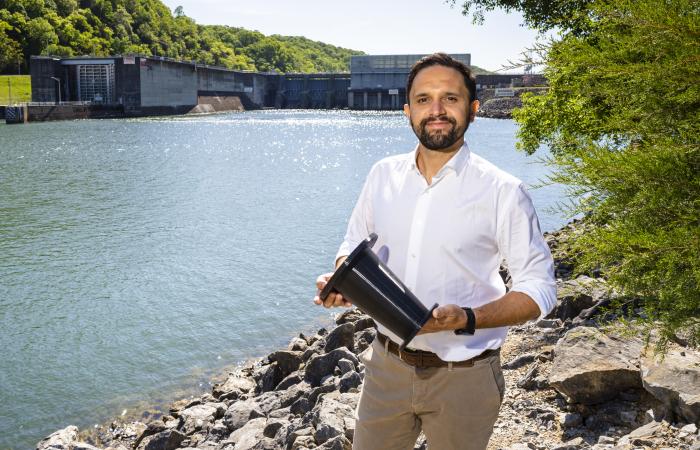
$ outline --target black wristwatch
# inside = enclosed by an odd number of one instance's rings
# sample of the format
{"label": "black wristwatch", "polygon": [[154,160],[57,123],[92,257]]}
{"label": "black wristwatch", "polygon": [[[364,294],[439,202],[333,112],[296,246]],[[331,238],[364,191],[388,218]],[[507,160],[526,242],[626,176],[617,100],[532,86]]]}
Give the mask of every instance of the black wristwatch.
{"label": "black wristwatch", "polygon": [[475,332],[476,323],[475,319],[475,315],[472,309],[468,307],[462,307],[466,314],[467,318],[466,324],[464,328],[454,330],[455,335],[473,335]]}

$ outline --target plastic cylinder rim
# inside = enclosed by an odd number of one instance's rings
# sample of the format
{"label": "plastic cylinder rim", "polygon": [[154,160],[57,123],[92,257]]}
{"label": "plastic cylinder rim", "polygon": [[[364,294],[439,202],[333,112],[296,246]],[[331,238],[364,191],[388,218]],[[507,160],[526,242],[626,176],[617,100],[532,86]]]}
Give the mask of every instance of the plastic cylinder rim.
{"label": "plastic cylinder rim", "polygon": [[335,285],[340,283],[357,262],[357,256],[367,247],[372,248],[378,238],[377,233],[372,233],[355,248],[331,277],[322,291],[319,296],[322,301],[326,299],[329,294],[333,291]]}

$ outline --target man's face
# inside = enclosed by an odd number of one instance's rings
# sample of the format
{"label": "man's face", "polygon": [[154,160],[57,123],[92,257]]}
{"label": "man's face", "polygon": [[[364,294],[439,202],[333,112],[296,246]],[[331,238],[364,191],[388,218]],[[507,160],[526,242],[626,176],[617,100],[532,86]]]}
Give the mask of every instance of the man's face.
{"label": "man's face", "polygon": [[442,151],[453,151],[456,143],[461,146],[463,136],[474,117],[478,102],[470,102],[469,93],[461,73],[455,69],[439,65],[428,67],[420,71],[415,78],[409,96],[409,104],[404,105],[404,112],[408,116],[414,132],[423,146],[431,150]]}

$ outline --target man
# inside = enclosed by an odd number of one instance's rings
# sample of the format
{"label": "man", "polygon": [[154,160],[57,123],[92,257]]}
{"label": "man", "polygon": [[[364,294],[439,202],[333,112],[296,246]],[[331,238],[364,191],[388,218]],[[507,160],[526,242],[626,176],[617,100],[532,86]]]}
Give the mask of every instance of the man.
{"label": "man", "polygon": [[[431,450],[486,449],[505,390],[498,351],[506,336],[509,326],[547,315],[556,302],[552,256],[543,240],[532,202],[521,182],[470,151],[463,138],[478,109],[475,80],[468,67],[445,54],[437,53],[423,58],[414,65],[408,78],[404,111],[420,143],[413,152],[383,159],[372,167],[349,222],[347,233],[336,258],[336,269],[359,242],[373,232],[379,235],[375,248],[388,248],[387,265],[427,307],[439,303],[430,320],[404,351],[398,352],[400,339],[379,323],[376,341],[360,358],[365,365],[364,384],[358,405],[354,449],[412,449],[422,428]],[[351,305],[338,293],[331,293],[323,303],[317,295],[314,301],[327,307]],[[505,258],[514,284],[508,294],[498,271]],[[332,274],[324,274],[316,280],[319,293]]]}

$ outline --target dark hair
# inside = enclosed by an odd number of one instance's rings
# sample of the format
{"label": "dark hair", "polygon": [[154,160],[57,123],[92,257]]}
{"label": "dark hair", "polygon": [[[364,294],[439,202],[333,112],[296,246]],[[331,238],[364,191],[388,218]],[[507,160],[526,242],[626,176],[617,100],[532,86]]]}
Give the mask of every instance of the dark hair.
{"label": "dark hair", "polygon": [[465,64],[444,53],[439,52],[424,56],[413,65],[407,79],[406,96],[406,102],[409,103],[410,92],[415,78],[419,72],[425,68],[438,65],[453,68],[463,75],[465,85],[470,94],[470,103],[476,100],[476,80],[470,68]]}

